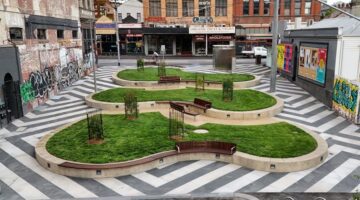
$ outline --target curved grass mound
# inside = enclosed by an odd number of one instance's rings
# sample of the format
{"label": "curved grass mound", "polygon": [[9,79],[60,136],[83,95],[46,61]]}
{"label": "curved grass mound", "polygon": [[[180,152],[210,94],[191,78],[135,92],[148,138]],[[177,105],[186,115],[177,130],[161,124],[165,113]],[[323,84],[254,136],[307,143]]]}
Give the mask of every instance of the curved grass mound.
{"label": "curved grass mound", "polygon": [[[57,157],[67,160],[89,163],[104,163],[125,161],[134,159],[165,151],[174,149],[175,142],[168,139],[168,119],[163,116],[159,113],[142,113],[137,120],[125,120],[123,115],[103,115],[105,140],[103,144],[87,144],[87,123],[85,119],[63,130],[51,137],[46,146],[49,153]],[[285,158],[301,156],[311,152],[316,149],[317,145],[316,141],[308,134],[302,130],[285,122],[266,125],[246,126],[232,126],[213,124],[207,124],[197,127],[186,125],[186,135],[184,140],[195,141],[219,141],[232,142],[237,144],[237,151],[259,156],[277,158]],[[196,134],[192,132],[196,129],[206,129],[210,132],[207,134]]]}
{"label": "curved grass mound", "polygon": [[[135,81],[158,81],[159,77],[157,76],[158,72],[158,68],[147,67],[149,68],[144,68],[144,71],[138,71],[135,69],[130,69],[124,70],[119,72],[117,76],[122,79],[126,80]],[[205,74],[205,80],[210,81],[222,81],[225,79],[233,79],[234,82],[240,82],[252,80],[256,77],[253,76],[248,74]],[[180,69],[172,68],[166,68],[166,75],[169,76],[180,76],[182,80],[195,80],[195,73],[187,72],[184,71]]]}
{"label": "curved grass mound", "polygon": [[142,89],[120,88],[115,88],[98,93],[93,96],[93,99],[100,101],[107,102],[123,102],[123,98],[127,92],[134,92],[137,97],[138,102],[153,101],[188,101],[192,102],[194,98],[200,98],[206,100],[211,101],[214,108],[222,110],[241,111],[249,111],[262,109],[270,107],[276,104],[277,100],[273,97],[267,94],[253,90],[234,90],[234,94],[233,101],[229,102],[224,102],[222,99],[222,90],[214,90],[196,91],[192,88],[169,90],[150,91]]}

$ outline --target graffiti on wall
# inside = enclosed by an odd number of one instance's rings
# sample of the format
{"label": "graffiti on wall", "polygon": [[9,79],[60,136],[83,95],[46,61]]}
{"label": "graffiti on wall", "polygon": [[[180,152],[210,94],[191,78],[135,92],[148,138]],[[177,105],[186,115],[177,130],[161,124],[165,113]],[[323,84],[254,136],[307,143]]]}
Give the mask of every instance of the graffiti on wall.
{"label": "graffiti on wall", "polygon": [[356,121],[358,113],[357,112],[358,108],[357,110],[359,100],[358,95],[359,97],[359,86],[348,81],[347,80],[340,77],[336,77],[334,85],[333,98],[333,109],[335,110],[341,115],[351,120],[352,121]]}

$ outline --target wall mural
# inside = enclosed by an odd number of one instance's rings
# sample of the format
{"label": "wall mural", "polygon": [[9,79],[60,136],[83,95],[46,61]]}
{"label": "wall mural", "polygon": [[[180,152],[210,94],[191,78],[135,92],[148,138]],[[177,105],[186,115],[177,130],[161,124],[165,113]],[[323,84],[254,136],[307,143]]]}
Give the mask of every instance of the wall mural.
{"label": "wall mural", "polygon": [[292,65],[293,47],[291,44],[279,44],[277,47],[278,51],[277,58],[277,64],[279,71],[284,71],[290,73],[291,73],[293,68]]}
{"label": "wall mural", "polygon": [[300,46],[299,66],[299,70],[298,75],[316,82],[321,84],[325,84],[325,77],[327,61],[327,49],[325,48],[319,48]]}
{"label": "wall mural", "polygon": [[333,109],[335,110],[341,115],[347,118],[352,121],[357,122],[358,120],[358,108],[357,110],[359,103],[359,86],[348,81],[347,80],[340,77],[336,77],[334,85],[333,98]]}

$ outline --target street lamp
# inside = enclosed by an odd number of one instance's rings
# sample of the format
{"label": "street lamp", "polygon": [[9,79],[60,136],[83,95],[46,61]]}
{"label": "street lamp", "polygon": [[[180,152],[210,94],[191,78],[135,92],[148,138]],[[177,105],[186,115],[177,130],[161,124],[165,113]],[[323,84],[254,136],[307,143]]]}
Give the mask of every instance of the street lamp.
{"label": "street lamp", "polygon": [[118,66],[120,66],[120,43],[119,45],[120,41],[119,37],[118,22],[118,7],[122,4],[118,1],[120,0],[114,0],[110,2],[111,6],[113,7],[115,12],[114,16],[115,20],[116,37],[117,50],[118,64]]}

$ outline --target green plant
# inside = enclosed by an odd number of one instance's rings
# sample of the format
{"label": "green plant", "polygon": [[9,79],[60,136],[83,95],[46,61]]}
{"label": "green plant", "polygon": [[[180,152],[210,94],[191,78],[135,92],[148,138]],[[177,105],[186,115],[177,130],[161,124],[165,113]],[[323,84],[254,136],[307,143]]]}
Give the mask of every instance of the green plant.
{"label": "green plant", "polygon": [[166,63],[162,61],[160,61],[158,67],[158,77],[165,76],[166,76]]}
{"label": "green plant", "polygon": [[232,101],[233,99],[233,81],[231,79],[227,79],[223,81],[223,101]]}
{"label": "green plant", "polygon": [[144,59],[140,58],[138,59],[137,60],[137,71],[144,71]]}
{"label": "green plant", "polygon": [[124,97],[125,111],[125,118],[128,119],[132,120],[138,118],[138,108],[137,97],[136,97],[134,92],[132,91],[130,91],[126,93]]}

